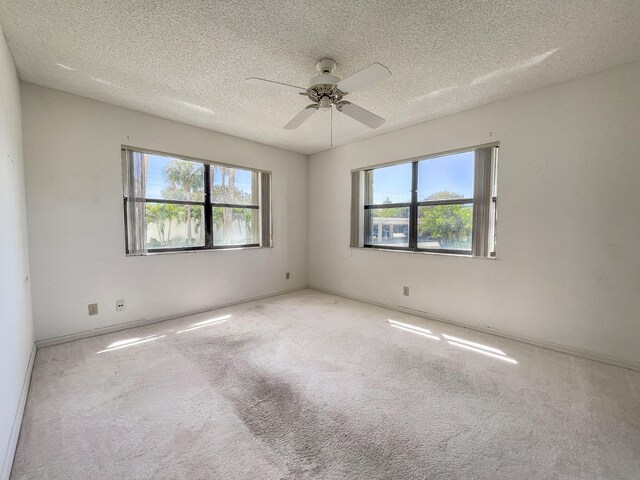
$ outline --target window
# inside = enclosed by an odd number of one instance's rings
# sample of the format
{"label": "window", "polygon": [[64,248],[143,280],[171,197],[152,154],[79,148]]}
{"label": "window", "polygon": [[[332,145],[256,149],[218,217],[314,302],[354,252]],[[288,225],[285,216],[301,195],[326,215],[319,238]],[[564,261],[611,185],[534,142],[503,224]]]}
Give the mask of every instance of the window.
{"label": "window", "polygon": [[365,245],[379,245],[401,247],[409,247],[409,217],[411,201],[412,169],[412,164],[408,163],[365,171],[366,199],[364,207],[365,223]]}
{"label": "window", "polygon": [[122,147],[126,244],[127,254],[141,254],[161,252],[201,250],[221,248],[271,246],[270,211],[270,173],[231,166],[211,163],[188,158]]}
{"label": "window", "polygon": [[470,254],[472,248],[473,199],[475,152],[471,151],[418,161],[417,230],[417,248],[433,251],[449,251]]}
{"label": "window", "polygon": [[258,172],[225,167],[212,166],[212,185],[211,189],[213,224],[213,245],[241,245],[245,244],[254,245],[259,244],[259,212],[258,189]]}
{"label": "window", "polygon": [[495,256],[497,189],[497,144],[454,153],[426,157],[393,165],[354,171],[352,181],[352,218],[351,245],[355,247],[379,248],[461,254],[479,256]]}

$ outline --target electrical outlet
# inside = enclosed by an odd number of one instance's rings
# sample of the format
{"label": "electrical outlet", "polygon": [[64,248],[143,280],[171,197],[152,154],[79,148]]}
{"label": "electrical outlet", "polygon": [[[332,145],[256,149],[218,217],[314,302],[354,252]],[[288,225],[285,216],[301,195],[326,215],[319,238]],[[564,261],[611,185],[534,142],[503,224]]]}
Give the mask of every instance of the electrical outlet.
{"label": "electrical outlet", "polygon": [[98,303],[88,304],[88,312],[89,316],[98,315]]}
{"label": "electrical outlet", "polygon": [[289,280],[290,278],[290,272],[286,272],[285,277],[285,279]]}
{"label": "electrical outlet", "polygon": [[121,311],[125,310],[125,300],[117,300],[116,303],[116,311]]}
{"label": "electrical outlet", "polygon": [[403,295],[405,296],[409,296],[409,288],[408,286],[404,286],[403,289]]}

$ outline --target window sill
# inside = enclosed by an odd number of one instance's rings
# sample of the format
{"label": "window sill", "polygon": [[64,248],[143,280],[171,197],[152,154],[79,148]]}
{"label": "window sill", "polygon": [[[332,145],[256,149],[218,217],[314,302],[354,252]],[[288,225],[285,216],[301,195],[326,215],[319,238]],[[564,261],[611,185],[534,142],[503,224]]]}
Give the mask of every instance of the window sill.
{"label": "window sill", "polygon": [[178,254],[183,254],[212,252],[216,252],[220,251],[224,252],[242,250],[251,250],[272,249],[274,246],[250,246],[248,247],[228,247],[224,248],[204,249],[185,250],[179,251],[169,251],[161,252],[163,251],[154,252],[131,254],[127,253],[125,257],[144,257],[161,255]]}
{"label": "window sill", "polygon": [[440,256],[475,259],[488,260],[498,260],[497,256],[491,257],[475,256],[468,254],[462,254],[446,252],[437,252],[414,250],[397,249],[380,247],[349,247],[351,251],[377,251],[410,254]]}

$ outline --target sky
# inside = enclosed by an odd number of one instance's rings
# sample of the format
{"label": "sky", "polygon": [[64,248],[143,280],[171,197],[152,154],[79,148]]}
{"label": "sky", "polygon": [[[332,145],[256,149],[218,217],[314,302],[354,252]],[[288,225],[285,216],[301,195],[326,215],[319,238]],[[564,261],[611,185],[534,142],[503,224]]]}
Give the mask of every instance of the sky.
{"label": "sky", "polygon": [[[250,195],[251,195],[252,191],[252,172],[247,170],[235,169],[235,181],[234,185],[241,191]],[[219,172],[214,172],[213,185],[221,185],[222,177]]]}
{"label": "sky", "polygon": [[164,169],[172,160],[173,158],[155,155],[149,155],[148,158],[147,173],[146,196],[148,198],[155,198],[159,199],[163,198],[161,191],[168,185],[164,178]]}
{"label": "sky", "polygon": [[[174,159],[170,157],[149,154],[147,176],[146,197],[151,198],[162,199],[162,189],[168,186],[168,182],[164,179],[164,169]],[[251,171],[236,169],[235,186],[242,191],[251,194]],[[221,181],[220,175],[214,175],[213,184],[220,185]]]}
{"label": "sky", "polygon": [[[418,161],[418,200],[421,201],[433,193],[443,191],[451,191],[462,195],[466,198],[472,198],[473,194],[474,159],[474,151]],[[393,203],[411,202],[411,163],[407,163],[374,170],[373,190],[374,204],[384,203],[387,198]]]}
{"label": "sky", "polygon": [[[419,161],[418,174],[418,198],[420,202],[433,193],[446,190],[458,193],[468,198],[473,197],[474,152],[472,151]],[[410,202],[411,176],[411,163],[407,163],[374,170],[374,204],[384,203],[387,198],[393,203]],[[162,189],[166,187],[167,183],[164,178],[164,169],[173,159],[169,157],[154,155],[149,155],[147,178],[147,198],[162,198]],[[244,192],[251,194],[251,171],[236,169],[235,186]],[[213,184],[218,186],[221,181],[220,175],[214,175]]]}

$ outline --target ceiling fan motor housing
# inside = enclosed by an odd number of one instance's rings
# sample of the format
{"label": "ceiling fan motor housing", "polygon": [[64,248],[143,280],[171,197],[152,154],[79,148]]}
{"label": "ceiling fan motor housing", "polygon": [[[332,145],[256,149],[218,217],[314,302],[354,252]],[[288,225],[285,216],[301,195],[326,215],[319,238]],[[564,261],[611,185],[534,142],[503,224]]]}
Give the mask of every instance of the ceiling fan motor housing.
{"label": "ceiling fan motor housing", "polygon": [[320,74],[316,76],[311,79],[309,85],[309,89],[319,85],[332,85],[338,83],[341,79],[331,74],[335,69],[337,64],[333,59],[327,58],[323,58],[316,63],[316,68]]}
{"label": "ceiling fan motor housing", "polygon": [[339,82],[340,78],[330,74],[322,74],[315,76],[311,79],[309,84],[309,88],[313,88],[314,86],[326,84],[335,84]]}
{"label": "ceiling fan motor housing", "polygon": [[314,102],[324,109],[328,109],[334,104],[341,99],[344,93],[339,90],[336,85],[341,79],[331,74],[336,69],[336,63],[333,59],[325,58],[320,60],[316,64],[316,68],[320,73],[312,78],[309,83],[309,88],[305,94]]}

